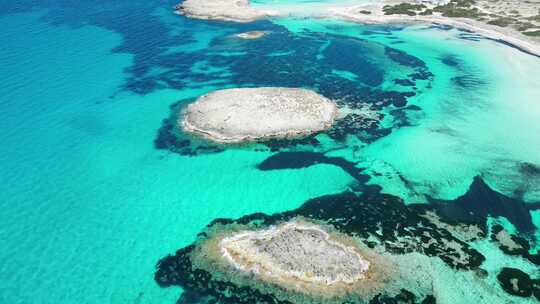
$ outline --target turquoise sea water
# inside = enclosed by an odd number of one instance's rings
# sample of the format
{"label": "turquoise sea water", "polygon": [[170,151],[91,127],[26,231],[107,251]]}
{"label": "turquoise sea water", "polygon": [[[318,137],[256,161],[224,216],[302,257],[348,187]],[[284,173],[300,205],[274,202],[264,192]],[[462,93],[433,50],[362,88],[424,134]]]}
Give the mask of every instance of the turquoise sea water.
{"label": "turquoise sea water", "polygon": [[[469,38],[462,31],[420,26],[405,28],[372,27],[329,20],[281,19],[244,25],[190,20],[172,13],[173,1],[100,3],[64,1],[0,4],[0,80],[0,188],[0,241],[0,303],[175,303],[180,291],[159,288],[154,280],[155,263],[163,256],[191,243],[201,229],[215,218],[236,217],[256,212],[273,213],[294,209],[309,199],[354,188],[358,181],[341,167],[325,162],[304,168],[262,171],[256,167],[276,151],[235,146],[215,154],[198,149],[191,157],[166,145],[160,146],[158,132],[176,104],[180,106],[211,90],[235,86],[279,85],[308,87],[344,100],[382,98],[384,91],[412,92],[411,88],[392,81],[423,69],[433,74],[432,79],[417,80],[415,94],[407,102],[422,109],[391,116],[392,106],[380,108],[388,134],[362,139],[349,134],[340,140],[322,134],[317,147],[306,145],[299,148],[347,160],[371,175],[368,183],[381,186],[383,192],[398,195],[410,203],[425,203],[428,197],[451,200],[466,192],[474,177],[480,175],[496,191],[532,203],[540,201],[540,175],[521,169],[540,167],[540,59],[493,41]],[[507,263],[539,276],[538,267],[523,259],[504,257],[492,243],[477,244],[484,254],[494,256],[487,268],[497,269]],[[259,28],[270,33],[260,41],[238,41],[232,34]],[[410,55],[425,63],[401,63],[389,57],[387,48],[402,51],[396,57]],[[531,211],[536,229],[527,235],[538,249],[540,212]],[[502,217],[492,219],[510,226]],[[408,123],[397,121],[405,114]]]}

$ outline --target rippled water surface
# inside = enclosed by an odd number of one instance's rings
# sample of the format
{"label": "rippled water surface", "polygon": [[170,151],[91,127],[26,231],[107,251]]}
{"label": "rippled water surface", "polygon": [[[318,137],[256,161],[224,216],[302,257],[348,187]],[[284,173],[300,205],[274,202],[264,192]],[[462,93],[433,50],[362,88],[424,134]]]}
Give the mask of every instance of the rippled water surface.
{"label": "rippled water surface", "polygon": [[[160,288],[153,279],[157,260],[193,242],[200,231],[215,218],[235,218],[258,212],[270,214],[295,209],[310,199],[346,191],[358,193],[375,190],[402,198],[407,205],[455,200],[471,189],[475,178],[520,207],[494,209],[479,202],[477,210],[490,225],[499,224],[528,241],[530,254],[538,254],[540,236],[540,60],[508,46],[459,30],[433,26],[386,27],[361,25],[332,20],[290,18],[239,24],[191,20],[173,13],[174,1],[20,1],[0,4],[0,142],[0,215],[1,303],[176,303],[181,290]],[[306,87],[333,99],[352,113],[367,106],[382,119],[367,128],[354,123],[353,114],[329,131],[307,139],[230,147],[216,145],[182,134],[175,124],[179,110],[198,96],[214,89],[259,86]],[[487,258],[482,267],[490,274],[481,284],[464,274],[462,279],[479,293],[499,288],[495,276],[502,267],[516,267],[539,279],[538,266],[519,256],[507,256],[487,238],[471,245]],[[457,287],[454,276],[447,274],[437,279],[450,287],[439,295],[440,303],[470,303],[462,284]],[[269,34],[258,40],[238,40],[234,34],[250,30],[264,30]],[[512,303],[534,303],[533,298],[506,297]]]}

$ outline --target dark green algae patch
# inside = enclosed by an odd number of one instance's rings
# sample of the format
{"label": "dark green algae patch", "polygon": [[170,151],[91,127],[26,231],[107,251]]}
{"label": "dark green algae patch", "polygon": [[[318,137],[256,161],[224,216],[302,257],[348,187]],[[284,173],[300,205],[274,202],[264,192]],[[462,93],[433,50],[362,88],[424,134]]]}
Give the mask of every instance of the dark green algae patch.
{"label": "dark green algae patch", "polygon": [[498,281],[500,282],[502,288],[507,292],[515,296],[527,298],[533,296],[540,302],[540,277],[535,279],[531,278],[528,274],[518,269],[514,268],[504,267],[501,271],[497,276]]}
{"label": "dark green algae patch", "polygon": [[[471,242],[489,238],[506,254],[521,256],[538,265],[538,255],[529,254],[530,243],[527,239],[516,235],[510,235],[521,249],[508,249],[494,237],[503,228],[499,226],[489,227],[488,217],[494,215],[509,216],[505,212],[496,209],[477,212],[503,199],[502,195],[493,190],[478,177],[467,193],[451,202],[435,201],[429,204],[407,205],[398,197],[381,193],[377,186],[367,187],[361,194],[348,191],[339,194],[323,196],[309,200],[297,209],[271,215],[256,213],[236,219],[217,219],[208,225],[206,230],[200,233],[195,243],[179,250],[173,255],[168,255],[158,262],[154,280],[162,287],[180,286],[185,290],[178,303],[192,303],[189,299],[211,303],[398,303],[436,303],[437,290],[419,292],[407,285],[389,294],[383,287],[378,294],[368,299],[350,297],[345,293],[342,298],[323,299],[301,295],[297,292],[274,286],[270,288],[258,280],[256,275],[236,272],[237,276],[247,276],[249,283],[239,284],[218,273],[199,268],[193,264],[192,255],[201,240],[209,238],[207,231],[240,225],[256,230],[263,229],[300,218],[330,226],[354,239],[364,246],[381,250],[386,254],[401,256],[416,254],[437,259],[444,264],[448,271],[469,272],[481,280],[486,278],[487,272],[481,267],[486,258],[471,246]],[[518,269],[504,268],[497,275],[500,290],[515,297],[540,297],[538,279]],[[519,201],[512,200],[506,210],[525,208]],[[477,205],[471,204],[471,200],[475,200]],[[531,209],[536,209],[537,205],[531,205]]]}

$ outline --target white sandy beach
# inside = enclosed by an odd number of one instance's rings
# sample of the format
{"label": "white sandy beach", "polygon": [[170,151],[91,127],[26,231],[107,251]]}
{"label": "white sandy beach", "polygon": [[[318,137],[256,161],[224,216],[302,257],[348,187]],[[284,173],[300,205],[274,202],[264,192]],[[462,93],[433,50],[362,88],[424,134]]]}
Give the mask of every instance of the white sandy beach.
{"label": "white sandy beach", "polygon": [[[412,16],[402,15],[385,15],[382,9],[386,3],[361,5],[350,7],[338,7],[328,8],[327,14],[320,17],[336,17],[355,22],[367,24],[401,24],[412,23],[441,24],[464,29],[474,32],[488,38],[505,41],[530,53],[535,55],[540,56],[540,44],[515,30],[488,24],[476,20],[465,18],[455,18],[445,17],[438,14],[425,16],[421,15]],[[364,14],[359,11],[368,10],[372,14]]]}

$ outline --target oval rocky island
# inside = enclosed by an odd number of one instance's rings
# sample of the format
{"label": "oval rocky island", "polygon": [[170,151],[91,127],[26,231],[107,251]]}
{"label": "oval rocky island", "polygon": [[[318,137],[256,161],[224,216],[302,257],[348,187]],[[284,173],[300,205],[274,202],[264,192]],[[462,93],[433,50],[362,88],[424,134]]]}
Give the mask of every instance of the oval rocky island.
{"label": "oval rocky island", "polygon": [[347,245],[331,236],[324,230],[317,226],[303,223],[291,222],[267,229],[255,231],[248,231],[235,234],[220,241],[220,249],[227,261],[237,269],[254,273],[264,279],[281,283],[287,286],[303,282],[318,285],[351,284],[363,278],[369,267],[369,263],[361,254],[357,246]]}
{"label": "oval rocky island", "polygon": [[335,103],[321,95],[309,90],[297,88],[264,87],[260,88],[237,88],[220,90],[201,96],[193,103],[188,105],[178,122],[184,131],[200,135],[217,142],[224,143],[237,143],[249,141],[305,136],[325,130],[331,127],[337,115],[337,107]]}

